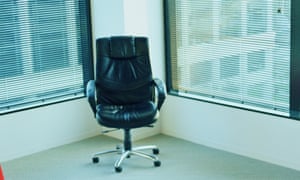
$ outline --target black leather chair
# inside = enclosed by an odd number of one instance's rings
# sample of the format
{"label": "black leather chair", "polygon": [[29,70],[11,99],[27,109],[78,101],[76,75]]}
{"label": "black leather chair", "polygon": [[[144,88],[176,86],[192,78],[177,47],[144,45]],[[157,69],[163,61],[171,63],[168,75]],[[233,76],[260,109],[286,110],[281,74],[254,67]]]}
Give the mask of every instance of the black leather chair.
{"label": "black leather chair", "polygon": [[[96,52],[97,56],[96,69],[96,76],[95,80],[89,80],[87,87],[87,95],[89,103],[99,124],[109,128],[124,129],[124,147],[108,151],[100,152],[93,155],[93,163],[98,163],[100,155],[111,153],[121,153],[120,157],[115,163],[115,172],[122,172],[121,162],[127,158],[134,154],[152,160],[155,166],[162,165],[156,155],[159,151],[158,147],[154,145],[138,147],[132,147],[130,130],[135,128],[146,127],[151,127],[156,121],[158,117],[159,111],[166,97],[166,92],[164,84],[161,80],[152,77],[152,73],[149,55],[148,44],[148,39],[145,37],[121,36],[116,36],[112,37],[100,38],[96,40]],[[153,154],[147,154],[141,150],[151,149]]]}

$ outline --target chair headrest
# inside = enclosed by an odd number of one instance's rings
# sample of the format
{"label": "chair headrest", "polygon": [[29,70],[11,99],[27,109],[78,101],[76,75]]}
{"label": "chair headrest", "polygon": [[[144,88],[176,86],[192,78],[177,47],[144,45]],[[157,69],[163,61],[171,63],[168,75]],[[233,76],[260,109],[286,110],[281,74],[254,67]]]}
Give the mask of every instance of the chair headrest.
{"label": "chair headrest", "polygon": [[148,55],[148,39],[145,37],[122,36],[121,36],[111,36],[113,37],[105,38],[101,38],[97,39],[96,43],[97,47],[98,55],[102,56],[106,56],[114,58],[130,58],[143,55]]}
{"label": "chair headrest", "polygon": [[135,42],[133,37],[111,37],[110,40],[110,56],[113,57],[118,58],[122,57],[127,58],[134,57],[136,56],[135,49]]}

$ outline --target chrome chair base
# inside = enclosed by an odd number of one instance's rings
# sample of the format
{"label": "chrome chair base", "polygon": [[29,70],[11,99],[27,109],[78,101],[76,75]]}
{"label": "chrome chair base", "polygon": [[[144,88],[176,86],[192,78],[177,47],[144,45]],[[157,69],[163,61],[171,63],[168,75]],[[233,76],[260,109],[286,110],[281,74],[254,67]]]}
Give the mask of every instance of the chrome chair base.
{"label": "chrome chair base", "polygon": [[[95,153],[92,158],[93,163],[99,163],[99,156],[103,156],[102,155],[114,153],[121,154],[120,158],[116,161],[114,167],[116,172],[121,172],[122,170],[121,164],[125,159],[131,157],[129,156],[134,155],[148,159],[153,161],[155,167],[159,167],[161,164],[161,163],[156,155],[159,154],[159,150],[157,146],[153,145],[147,145],[149,146],[145,146],[133,147],[132,149],[126,150],[122,147],[121,146],[117,146],[115,150],[104,151]],[[143,150],[150,150],[148,149],[152,150],[153,155],[151,154],[145,153],[141,151]]]}

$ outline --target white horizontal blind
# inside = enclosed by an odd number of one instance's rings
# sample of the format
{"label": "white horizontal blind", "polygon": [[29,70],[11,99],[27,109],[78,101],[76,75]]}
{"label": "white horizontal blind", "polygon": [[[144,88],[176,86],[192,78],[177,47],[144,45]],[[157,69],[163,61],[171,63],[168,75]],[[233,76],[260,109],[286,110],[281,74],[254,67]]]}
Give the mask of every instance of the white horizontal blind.
{"label": "white horizontal blind", "polygon": [[289,109],[289,86],[290,52],[290,0],[175,0],[177,1],[168,0],[169,15],[171,68],[172,88],[182,93],[192,94],[219,100],[244,104],[256,107],[260,107],[287,112]]}
{"label": "white horizontal blind", "polygon": [[26,0],[22,1],[8,0],[1,0],[0,5],[0,104],[0,113],[3,113],[24,108],[30,106],[34,106],[72,98],[79,96],[83,96],[84,84],[84,67],[82,64],[82,51],[86,47],[88,42],[84,41],[81,32],[87,32],[87,30],[82,30],[81,27],[82,16],[89,16],[84,12],[87,1],[73,0],[66,1],[62,0]]}

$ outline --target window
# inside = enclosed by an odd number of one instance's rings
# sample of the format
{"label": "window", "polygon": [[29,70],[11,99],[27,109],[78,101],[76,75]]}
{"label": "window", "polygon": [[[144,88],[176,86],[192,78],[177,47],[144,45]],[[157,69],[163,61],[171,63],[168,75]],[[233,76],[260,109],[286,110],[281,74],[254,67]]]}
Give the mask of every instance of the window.
{"label": "window", "polygon": [[298,41],[290,38],[296,30],[296,25],[292,24],[291,18],[296,18],[297,14],[292,15],[291,0],[200,0],[165,0],[165,16],[168,71],[168,87],[170,91],[178,95],[244,108],[287,116],[292,111],[300,111],[300,101],[294,99],[300,90],[297,83],[299,69],[294,66],[296,61],[294,57],[298,57],[298,53],[294,51],[298,45]]}
{"label": "window", "polygon": [[10,0],[2,0],[0,6],[0,106],[0,114],[40,105],[81,97],[84,95],[84,88],[87,80],[91,78],[92,56],[92,46],[90,28],[89,0],[73,0],[68,1],[60,0],[26,0],[22,1]]}

